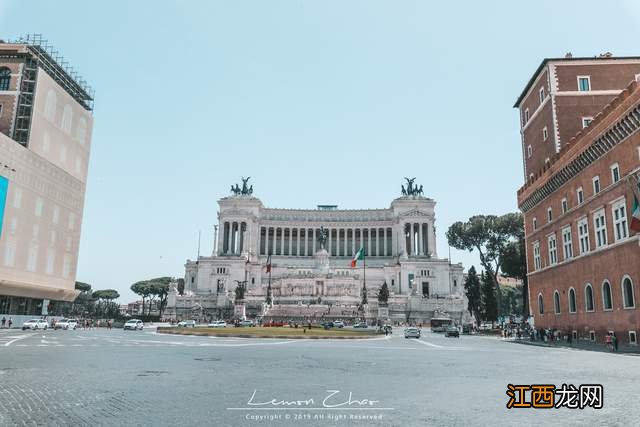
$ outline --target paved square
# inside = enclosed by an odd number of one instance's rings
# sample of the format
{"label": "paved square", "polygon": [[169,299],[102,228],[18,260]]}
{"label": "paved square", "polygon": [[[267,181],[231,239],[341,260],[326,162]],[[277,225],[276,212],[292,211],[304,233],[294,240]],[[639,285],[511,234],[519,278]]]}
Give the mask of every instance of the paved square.
{"label": "paved square", "polygon": [[[404,339],[399,329],[391,337],[368,340],[304,340],[252,339],[162,335],[151,331],[93,330],[29,332],[1,330],[0,335],[0,425],[160,425],[191,424],[225,426],[277,425],[378,425],[383,426],[438,425],[607,424],[638,425],[640,421],[636,394],[640,376],[640,357],[564,349],[550,349],[507,343],[495,338],[464,336],[458,339],[425,332],[421,339]],[[549,383],[557,385],[599,383],[604,385],[604,408],[599,410],[539,409],[506,409],[507,384]],[[251,406],[247,404],[272,402],[276,404]]]}

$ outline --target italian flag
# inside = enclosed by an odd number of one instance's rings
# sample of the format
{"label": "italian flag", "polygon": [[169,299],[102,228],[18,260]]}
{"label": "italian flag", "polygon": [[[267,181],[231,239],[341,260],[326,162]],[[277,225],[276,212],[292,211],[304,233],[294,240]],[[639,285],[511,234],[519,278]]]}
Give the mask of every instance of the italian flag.
{"label": "italian flag", "polygon": [[635,231],[636,233],[640,233],[640,203],[636,195],[634,193],[634,200],[632,212],[632,216],[630,226],[631,230]]}
{"label": "italian flag", "polygon": [[364,260],[365,253],[364,252],[364,247],[361,247],[355,255],[351,262],[351,268],[355,268],[358,260]]}

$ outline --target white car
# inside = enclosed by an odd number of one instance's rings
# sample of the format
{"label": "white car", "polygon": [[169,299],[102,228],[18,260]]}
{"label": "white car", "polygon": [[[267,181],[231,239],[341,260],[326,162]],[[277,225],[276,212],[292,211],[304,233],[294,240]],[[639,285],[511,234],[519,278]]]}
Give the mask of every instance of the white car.
{"label": "white car", "polygon": [[45,320],[39,319],[32,319],[23,323],[22,330],[30,329],[33,330],[41,329],[45,330],[48,328],[48,324]]}
{"label": "white car", "polygon": [[404,330],[404,334],[405,338],[417,338],[419,339],[421,335],[421,330],[415,327],[409,327]]}
{"label": "white car", "polygon": [[337,328],[344,328],[345,325],[343,321],[338,320],[333,322],[333,326]]}
{"label": "white car", "polygon": [[123,330],[143,330],[144,325],[142,321],[137,319],[131,319],[124,324]]}
{"label": "white car", "polygon": [[55,323],[55,325],[54,329],[60,329],[67,330],[72,329],[70,330],[75,330],[77,326],[77,321],[73,319],[62,319]]}
{"label": "white car", "polygon": [[192,328],[196,326],[196,322],[193,320],[182,320],[184,321],[180,321],[177,325],[177,327],[190,327]]}
{"label": "white car", "polygon": [[213,322],[208,324],[208,327],[217,328],[225,328],[227,325],[225,321],[215,321]]}

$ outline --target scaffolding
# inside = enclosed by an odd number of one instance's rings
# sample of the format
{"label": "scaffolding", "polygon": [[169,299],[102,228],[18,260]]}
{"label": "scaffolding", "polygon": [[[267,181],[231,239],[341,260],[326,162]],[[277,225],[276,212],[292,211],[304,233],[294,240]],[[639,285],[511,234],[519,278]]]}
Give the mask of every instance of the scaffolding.
{"label": "scaffolding", "polygon": [[[46,72],[78,102],[88,111],[93,111],[94,91],[87,83],[49,43],[41,34],[28,34],[16,40],[11,41],[11,43],[27,45],[30,52],[33,56],[32,60],[35,64],[36,73],[38,65]],[[31,93],[31,107],[33,103],[33,90],[35,87],[35,73],[33,77],[33,85]],[[30,101],[25,99],[25,109]]]}

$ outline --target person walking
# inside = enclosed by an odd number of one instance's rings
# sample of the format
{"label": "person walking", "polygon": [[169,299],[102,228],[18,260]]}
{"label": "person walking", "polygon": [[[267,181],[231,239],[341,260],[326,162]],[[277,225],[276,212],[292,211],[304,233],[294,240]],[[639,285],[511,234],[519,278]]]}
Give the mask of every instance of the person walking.
{"label": "person walking", "polygon": [[13,322],[11,317],[9,317],[8,322],[8,328],[11,329]]}
{"label": "person walking", "polygon": [[612,341],[612,337],[610,333],[607,333],[606,337],[605,335],[605,340],[606,346],[609,351],[611,351],[613,350]]}
{"label": "person walking", "polygon": [[612,342],[614,351],[617,352],[618,350],[618,340],[616,335],[615,332],[612,335]]}

